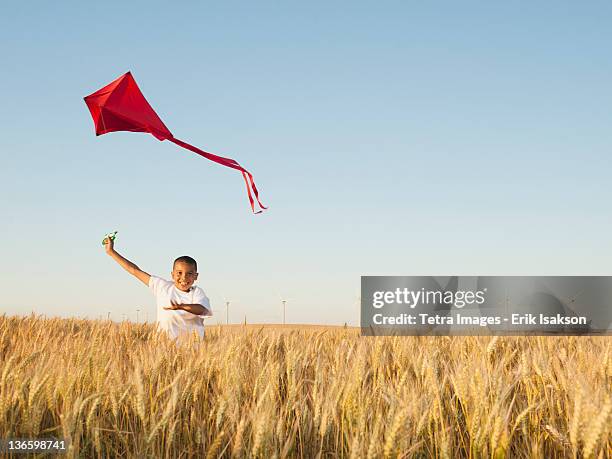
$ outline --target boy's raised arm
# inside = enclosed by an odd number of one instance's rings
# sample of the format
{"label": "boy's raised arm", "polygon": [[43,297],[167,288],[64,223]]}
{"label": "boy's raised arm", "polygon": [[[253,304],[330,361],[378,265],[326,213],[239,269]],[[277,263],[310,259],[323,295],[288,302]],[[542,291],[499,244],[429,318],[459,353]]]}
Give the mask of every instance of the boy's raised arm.
{"label": "boy's raised arm", "polygon": [[107,254],[113,258],[118,264],[128,272],[133,275],[146,285],[149,286],[149,280],[151,276],[147,273],[143,271],[136,265],[122,256],[114,250],[114,241],[109,238],[105,238],[104,243],[105,249]]}

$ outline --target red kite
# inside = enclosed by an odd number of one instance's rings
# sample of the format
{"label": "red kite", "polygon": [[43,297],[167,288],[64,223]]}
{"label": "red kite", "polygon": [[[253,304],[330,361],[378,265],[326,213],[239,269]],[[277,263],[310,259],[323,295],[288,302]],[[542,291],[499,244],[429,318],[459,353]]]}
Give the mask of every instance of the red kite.
{"label": "red kite", "polygon": [[259,213],[263,210],[255,211],[255,207],[251,189],[261,209],[268,209],[260,202],[258,191],[255,185],[252,174],[242,167],[239,163],[232,159],[219,156],[201,150],[174,137],[155,112],[144,97],[130,72],[127,73],[90,95],[84,98],[94,121],[97,136],[110,132],[120,131],[143,132],[150,133],[161,141],[168,140],[178,145],[224,166],[236,169],[242,173],[246,186],[249,200],[254,213]]}

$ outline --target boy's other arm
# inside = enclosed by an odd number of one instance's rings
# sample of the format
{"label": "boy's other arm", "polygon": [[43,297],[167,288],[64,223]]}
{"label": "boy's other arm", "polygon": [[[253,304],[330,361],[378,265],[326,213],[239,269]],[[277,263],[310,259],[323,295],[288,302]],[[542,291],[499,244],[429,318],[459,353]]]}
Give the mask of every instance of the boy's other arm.
{"label": "boy's other arm", "polygon": [[171,299],[171,305],[167,307],[164,307],[164,309],[169,310],[184,310],[191,313],[195,315],[209,316],[212,315],[208,309],[204,306],[200,304],[180,304]]}
{"label": "boy's other arm", "polygon": [[149,285],[149,280],[151,276],[147,273],[143,271],[135,264],[125,258],[118,253],[114,249],[114,240],[106,238],[105,241],[105,247],[106,253],[110,256],[123,268],[128,272],[134,276],[147,286]]}

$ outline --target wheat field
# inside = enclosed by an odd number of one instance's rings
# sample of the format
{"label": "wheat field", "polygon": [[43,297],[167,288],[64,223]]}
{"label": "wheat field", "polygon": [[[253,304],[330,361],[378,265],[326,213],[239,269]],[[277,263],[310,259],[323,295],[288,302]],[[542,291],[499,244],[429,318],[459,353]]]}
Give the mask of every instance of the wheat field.
{"label": "wheat field", "polygon": [[67,457],[326,457],[368,458],[387,457],[612,457],[612,337],[374,337],[359,337],[358,330],[341,328],[208,327],[206,338],[177,345],[157,333],[151,325],[82,320],[0,316],[0,438],[40,438],[55,436],[71,439]]}

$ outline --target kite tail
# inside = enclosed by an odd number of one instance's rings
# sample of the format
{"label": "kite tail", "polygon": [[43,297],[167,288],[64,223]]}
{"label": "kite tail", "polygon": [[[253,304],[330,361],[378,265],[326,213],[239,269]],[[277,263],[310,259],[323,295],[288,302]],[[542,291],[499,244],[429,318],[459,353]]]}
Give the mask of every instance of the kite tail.
{"label": "kite tail", "polygon": [[261,202],[259,198],[259,194],[251,173],[242,167],[239,163],[232,159],[219,156],[202,150],[173,137],[169,137],[168,140],[178,145],[217,163],[237,170],[241,172],[245,183],[249,200],[253,213],[261,213],[262,210],[255,211],[255,205],[253,195],[254,194],[258,204],[261,209],[268,209]]}

